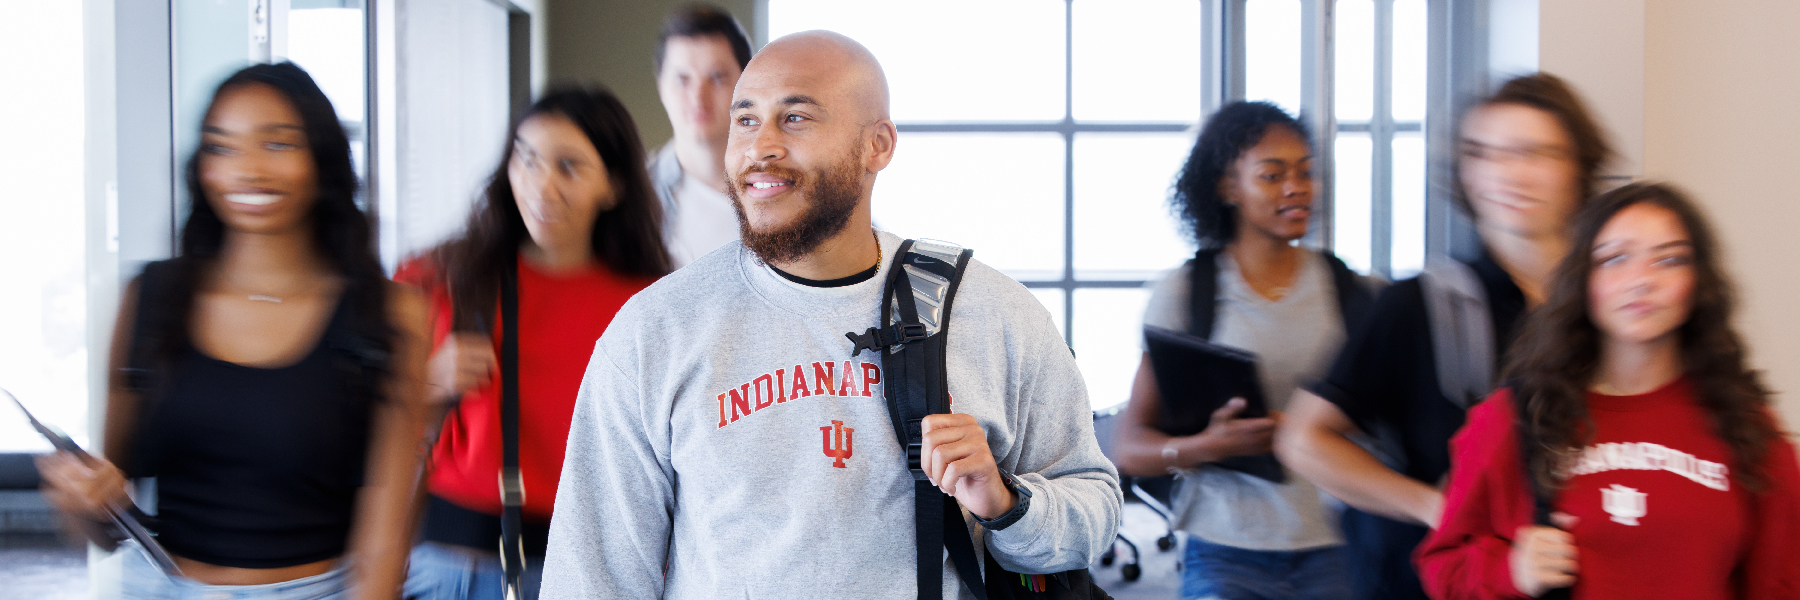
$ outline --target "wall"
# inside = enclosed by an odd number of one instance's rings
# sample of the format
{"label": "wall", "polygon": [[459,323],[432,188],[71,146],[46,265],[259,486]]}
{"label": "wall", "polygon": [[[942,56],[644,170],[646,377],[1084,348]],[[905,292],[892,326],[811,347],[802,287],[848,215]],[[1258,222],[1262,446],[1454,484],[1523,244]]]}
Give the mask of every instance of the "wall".
{"label": "wall", "polygon": [[[652,60],[656,39],[665,16],[672,11],[688,4],[690,0],[546,0],[549,16],[548,66],[550,82],[598,82],[611,88],[623,101],[635,120],[645,143],[651,149],[659,147],[671,137],[671,129],[657,94],[652,67]],[[755,16],[756,0],[710,0],[734,14],[755,42],[759,36]]]}
{"label": "wall", "polygon": [[1731,2],[1694,2],[1679,0],[1646,1],[1645,176],[1677,182],[1704,204],[1721,236],[1729,267],[1736,277],[1741,299],[1738,326],[1748,339],[1755,365],[1766,370],[1765,382],[1779,392],[1782,412],[1790,428],[1800,428],[1800,312],[1800,275],[1793,258],[1800,255],[1800,207],[1791,176],[1800,158],[1800,69],[1800,36],[1794,36],[1793,25],[1800,22],[1800,4],[1785,0],[1735,0]]}

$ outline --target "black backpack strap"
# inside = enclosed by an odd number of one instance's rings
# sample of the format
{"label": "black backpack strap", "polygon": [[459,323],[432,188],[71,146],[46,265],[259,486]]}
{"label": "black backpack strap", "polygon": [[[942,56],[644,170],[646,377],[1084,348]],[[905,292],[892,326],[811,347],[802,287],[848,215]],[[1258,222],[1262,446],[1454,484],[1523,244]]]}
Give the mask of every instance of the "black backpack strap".
{"label": "black backpack strap", "polygon": [[[1514,419],[1522,471],[1526,479],[1533,503],[1533,524],[1538,526],[1557,527],[1550,516],[1554,512],[1553,502],[1554,490],[1546,489],[1532,473],[1532,461],[1536,448],[1535,438],[1531,433],[1533,423],[1523,398],[1514,395],[1513,400],[1515,407]],[[1570,588],[1558,588],[1547,591],[1538,600],[1568,600],[1571,596]]]}
{"label": "black backpack strap", "polygon": [[1333,252],[1321,250],[1319,254],[1325,259],[1330,270],[1342,319],[1347,333],[1355,323],[1360,322],[1367,314],[1374,302],[1374,294],[1358,280],[1358,275],[1354,272],[1338,257]]}
{"label": "black backpack strap", "polygon": [[1214,248],[1204,248],[1197,251],[1195,258],[1189,262],[1189,320],[1188,333],[1201,339],[1210,340],[1216,320],[1217,307],[1218,275],[1217,259],[1222,249]]}
{"label": "black backpack strap", "polygon": [[973,251],[928,242],[922,251],[914,240],[905,240],[898,249],[885,282],[879,325],[862,334],[845,334],[855,345],[855,354],[866,348],[880,354],[885,375],[883,388],[891,423],[905,454],[914,485],[917,592],[920,600],[942,600],[942,557],[946,551],[966,588],[979,600],[988,599],[980,564],[958,502],[931,483],[922,466],[922,421],[927,415],[948,413],[946,336],[953,300]]}
{"label": "black backpack strap", "polygon": [[503,571],[504,600],[523,600],[523,577],[527,566],[522,537],[522,509],[525,493],[519,466],[519,431],[520,409],[518,370],[518,277],[516,261],[507,261],[501,281],[500,308],[502,322],[500,362],[502,395],[500,414],[503,443],[503,462],[499,477],[500,496],[502,504],[500,554]]}

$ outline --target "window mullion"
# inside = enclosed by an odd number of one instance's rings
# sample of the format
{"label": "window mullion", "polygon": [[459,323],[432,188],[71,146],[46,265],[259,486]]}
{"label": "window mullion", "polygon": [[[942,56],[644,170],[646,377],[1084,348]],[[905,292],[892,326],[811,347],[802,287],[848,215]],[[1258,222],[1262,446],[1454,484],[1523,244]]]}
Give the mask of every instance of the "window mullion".
{"label": "window mullion", "polygon": [[1393,0],[1374,0],[1375,15],[1374,98],[1373,115],[1370,123],[1372,183],[1371,198],[1371,271],[1383,277],[1391,277],[1392,249],[1392,143],[1394,132],[1394,123],[1392,115],[1393,55]]}

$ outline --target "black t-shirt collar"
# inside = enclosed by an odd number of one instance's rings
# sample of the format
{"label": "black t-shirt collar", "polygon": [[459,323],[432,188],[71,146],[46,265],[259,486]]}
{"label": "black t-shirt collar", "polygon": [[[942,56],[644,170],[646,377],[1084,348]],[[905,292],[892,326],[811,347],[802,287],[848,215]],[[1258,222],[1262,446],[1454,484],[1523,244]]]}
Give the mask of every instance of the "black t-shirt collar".
{"label": "black t-shirt collar", "polygon": [[842,278],[827,280],[816,280],[804,278],[788,273],[771,265],[770,269],[782,277],[797,284],[818,288],[833,288],[850,286],[870,280],[878,273],[879,263],[864,271]]}

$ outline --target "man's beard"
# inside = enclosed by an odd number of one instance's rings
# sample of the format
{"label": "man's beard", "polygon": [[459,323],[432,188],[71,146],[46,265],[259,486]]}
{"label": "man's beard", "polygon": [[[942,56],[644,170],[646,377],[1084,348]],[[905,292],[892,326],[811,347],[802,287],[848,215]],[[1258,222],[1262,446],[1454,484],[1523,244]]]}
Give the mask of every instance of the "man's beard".
{"label": "man's beard", "polygon": [[[742,242],[765,264],[795,262],[815,250],[826,240],[841,232],[847,225],[860,200],[861,190],[861,160],[852,159],[827,169],[815,180],[809,180],[800,172],[778,166],[750,166],[728,181],[727,190],[738,218]],[[738,193],[741,183],[748,174],[761,172],[792,181],[794,189],[804,193],[807,206],[792,222],[773,230],[759,231],[753,229]]]}

